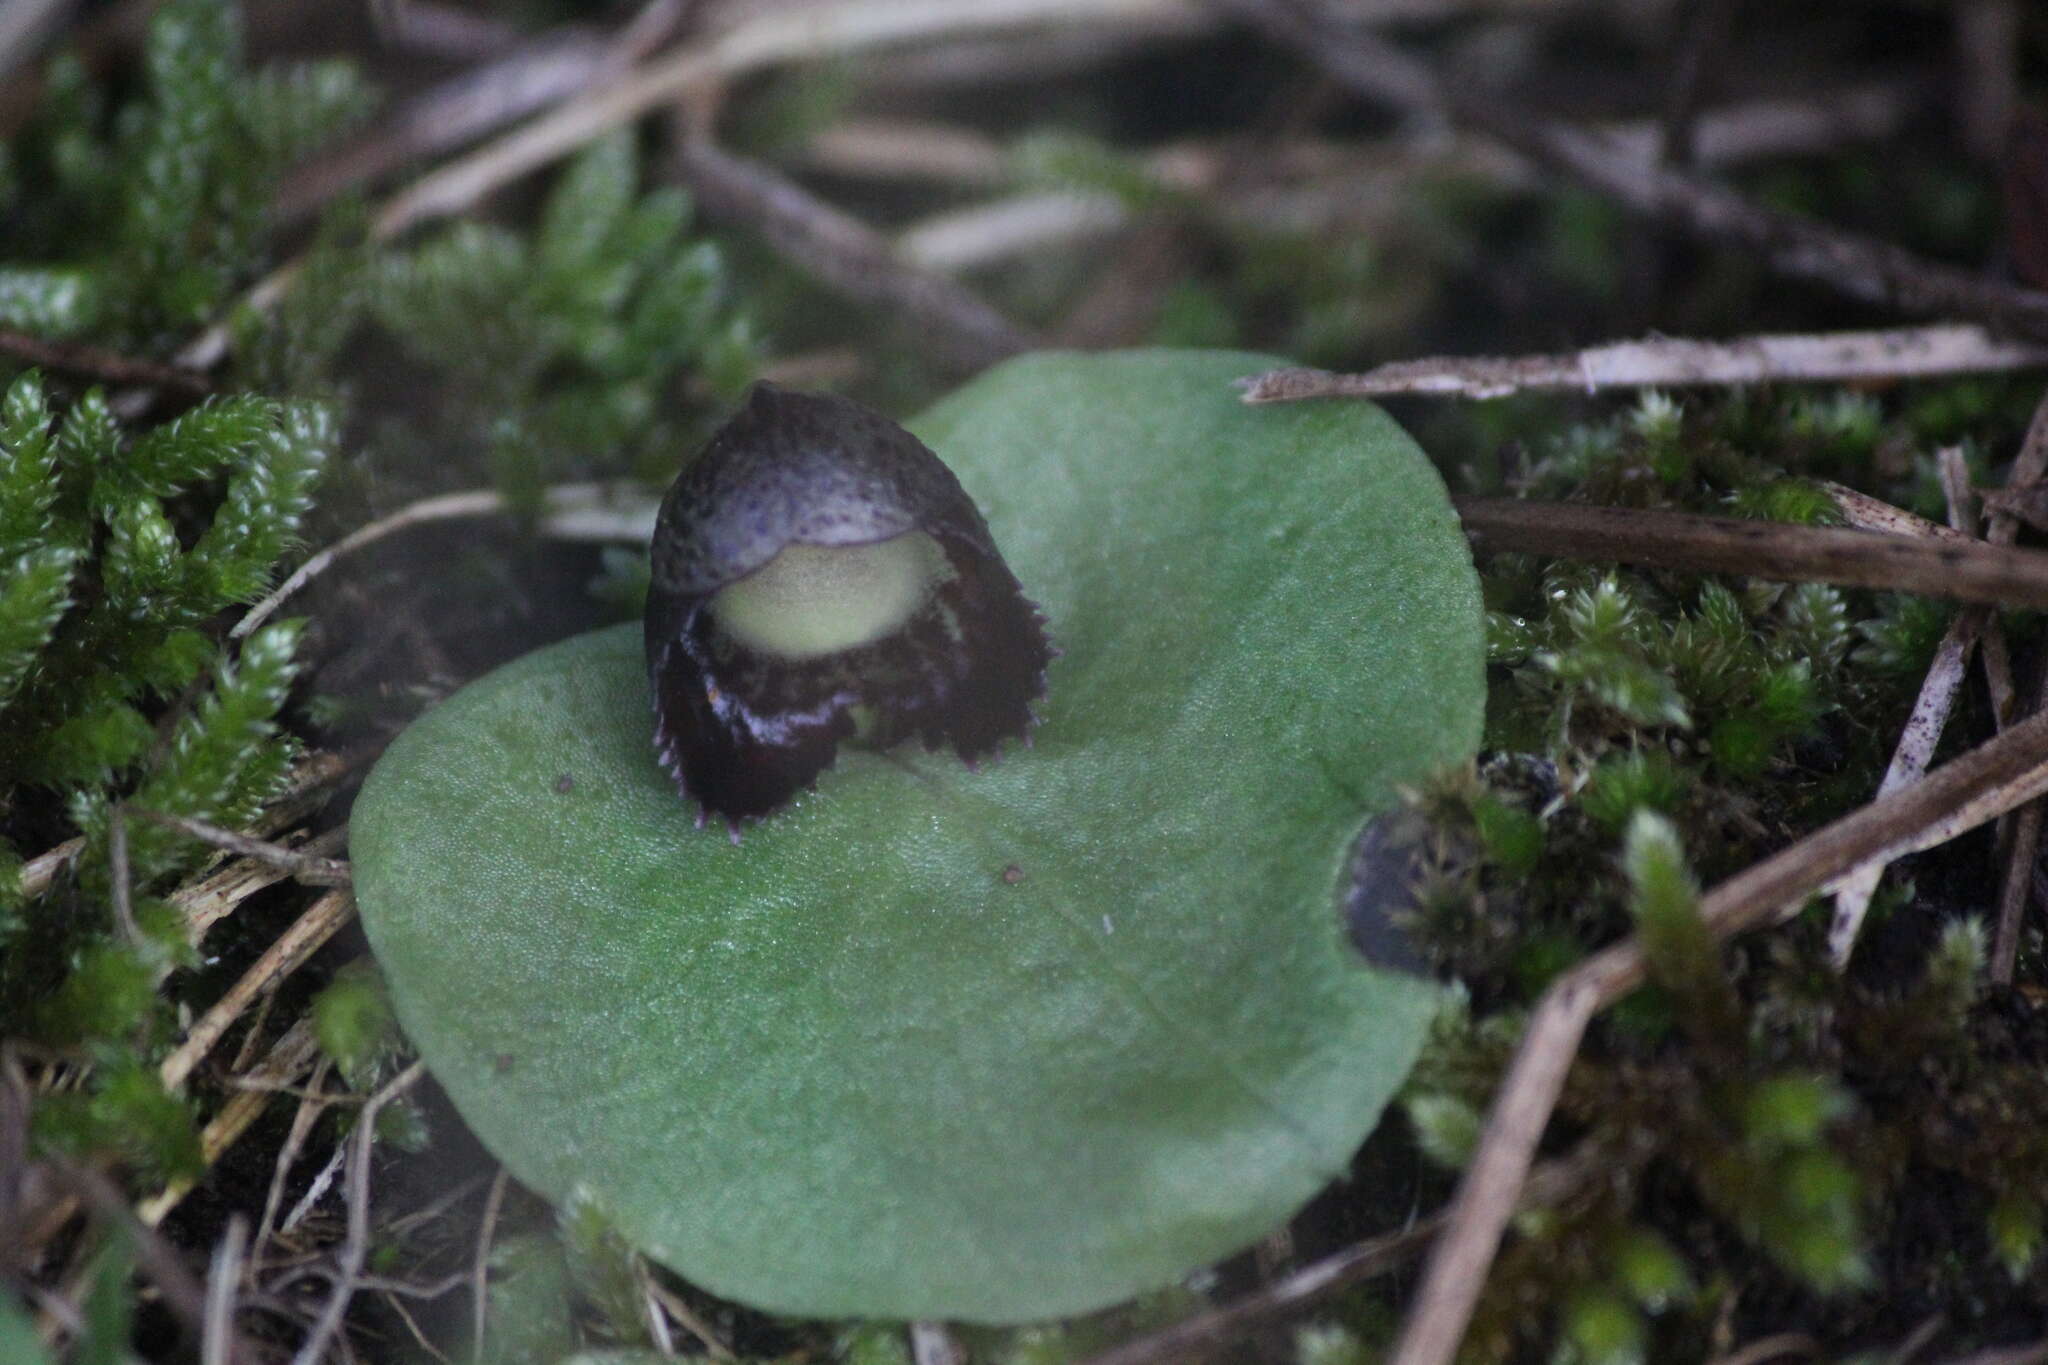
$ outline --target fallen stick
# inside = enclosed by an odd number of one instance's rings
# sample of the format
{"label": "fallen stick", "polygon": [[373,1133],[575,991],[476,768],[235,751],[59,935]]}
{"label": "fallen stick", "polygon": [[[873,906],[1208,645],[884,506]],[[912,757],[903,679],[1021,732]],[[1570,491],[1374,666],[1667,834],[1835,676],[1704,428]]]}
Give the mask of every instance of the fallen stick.
{"label": "fallen stick", "polygon": [[2018,607],[2048,608],[2048,553],[1958,539],[1925,539],[1840,528],[1823,528],[1668,511],[1463,496],[1452,501],[1475,548],[1694,571],[1731,573],[1787,582],[1811,581]]}
{"label": "fallen stick", "polygon": [[2048,368],[2048,345],[1998,339],[1977,325],[1949,324],[1926,327],[1816,334],[1765,334],[1718,342],[1653,337],[1570,352],[1512,357],[1438,357],[1392,362],[1362,373],[1348,374],[1298,367],[1279,368],[1239,380],[1245,403],[1293,402],[1309,399],[1417,394],[1489,398],[1530,390],[1572,390],[1591,394],[1607,388],[1721,386],[1764,383],[1870,381]]}

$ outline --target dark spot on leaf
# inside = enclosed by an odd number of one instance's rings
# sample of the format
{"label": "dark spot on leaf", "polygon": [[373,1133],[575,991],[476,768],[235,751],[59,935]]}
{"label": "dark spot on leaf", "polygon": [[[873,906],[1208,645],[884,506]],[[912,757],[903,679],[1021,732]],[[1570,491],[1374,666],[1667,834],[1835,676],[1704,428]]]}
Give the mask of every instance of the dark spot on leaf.
{"label": "dark spot on leaf", "polygon": [[1372,966],[1426,977],[1431,971],[1405,926],[1420,908],[1416,890],[1426,865],[1427,823],[1410,811],[1402,810],[1376,816],[1367,823],[1354,845],[1343,894],[1342,913],[1351,942]]}
{"label": "dark spot on leaf", "polygon": [[1024,880],[1024,873],[1020,866],[1013,864],[1006,865],[1001,874],[1002,881],[1009,885],[1014,885]]}
{"label": "dark spot on leaf", "polygon": [[509,1073],[514,1067],[516,1060],[515,1055],[508,1053],[499,1053],[493,1057],[493,1070],[500,1075]]}
{"label": "dark spot on leaf", "polygon": [[557,777],[553,785],[554,791],[559,794],[567,794],[573,791],[575,783],[572,775],[565,772]]}

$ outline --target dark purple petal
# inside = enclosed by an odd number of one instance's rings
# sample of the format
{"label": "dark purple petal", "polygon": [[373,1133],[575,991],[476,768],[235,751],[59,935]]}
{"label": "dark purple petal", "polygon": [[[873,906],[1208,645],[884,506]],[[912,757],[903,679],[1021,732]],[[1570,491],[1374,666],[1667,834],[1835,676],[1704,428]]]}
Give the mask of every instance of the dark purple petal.
{"label": "dark purple petal", "polygon": [[[948,745],[970,763],[995,752],[1005,739],[1027,736],[1052,653],[1040,617],[997,552],[981,516],[949,470],[906,430],[847,399],[796,394],[757,384],[739,413],[684,472],[665,499],[654,540],[645,642],[656,711],[656,750],[685,793],[728,821],[766,815],[812,784],[857,728],[856,713],[870,719],[867,741],[883,748],[915,737],[931,750]],[[926,535],[944,553],[920,552],[933,566],[931,582],[901,623],[874,639],[828,653],[783,654],[749,644],[720,625],[720,592],[770,564],[788,546],[868,547],[907,535]]]}

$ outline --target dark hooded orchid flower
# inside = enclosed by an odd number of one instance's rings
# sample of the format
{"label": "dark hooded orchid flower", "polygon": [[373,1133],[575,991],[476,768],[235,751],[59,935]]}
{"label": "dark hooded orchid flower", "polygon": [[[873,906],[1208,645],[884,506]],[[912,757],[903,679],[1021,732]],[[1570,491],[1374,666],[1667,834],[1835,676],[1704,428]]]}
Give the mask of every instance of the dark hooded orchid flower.
{"label": "dark hooded orchid flower", "polygon": [[930,750],[949,744],[969,765],[1029,730],[1052,652],[1040,617],[1003,561],[973,501],[938,457],[901,426],[845,398],[789,392],[763,382],[680,475],[663,502],[654,536],[645,636],[660,759],[702,811],[732,822],[773,812],[832,764],[840,741],[856,735],[881,748],[916,737]]}

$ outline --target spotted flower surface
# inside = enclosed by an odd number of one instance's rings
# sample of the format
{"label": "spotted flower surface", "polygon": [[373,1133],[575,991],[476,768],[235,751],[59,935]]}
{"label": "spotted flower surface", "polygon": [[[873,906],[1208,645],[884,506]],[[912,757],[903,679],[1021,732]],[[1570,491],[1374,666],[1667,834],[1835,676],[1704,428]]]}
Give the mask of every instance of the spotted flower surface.
{"label": "spotted flower surface", "polygon": [[849,737],[884,748],[916,737],[930,750],[949,746],[970,765],[1029,731],[1052,651],[1038,613],[1001,557],[975,504],[937,456],[898,424],[848,399],[788,391],[764,382],[754,385],[737,413],[678,478],[663,502],[654,537],[645,637],[660,760],[702,811],[734,822],[771,813],[814,782]]}

